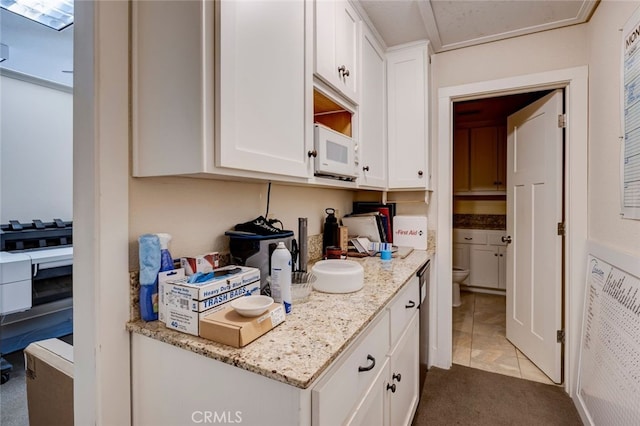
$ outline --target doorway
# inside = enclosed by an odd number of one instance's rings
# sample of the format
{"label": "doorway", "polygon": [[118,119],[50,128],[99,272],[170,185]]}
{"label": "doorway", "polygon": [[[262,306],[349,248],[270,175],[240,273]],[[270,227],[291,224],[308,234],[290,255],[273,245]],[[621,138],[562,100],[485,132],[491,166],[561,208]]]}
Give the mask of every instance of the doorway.
{"label": "doorway", "polygon": [[506,331],[507,301],[506,297],[507,243],[501,243],[500,238],[507,236],[507,163],[508,117],[523,108],[548,94],[550,90],[538,91],[453,102],[453,162],[452,169],[453,191],[452,204],[453,240],[452,261],[454,269],[471,272],[460,285],[461,304],[455,303],[458,295],[454,295],[452,332],[453,338],[452,362],[465,366],[545,383],[552,383],[546,375],[520,350],[508,339]]}
{"label": "doorway", "polygon": [[436,284],[431,305],[434,339],[431,343],[432,365],[449,369],[452,362],[452,294],[451,290],[452,268],[452,196],[452,142],[453,102],[560,88],[565,89],[566,111],[569,118],[566,130],[566,180],[564,194],[567,229],[565,238],[566,262],[563,275],[566,284],[563,296],[566,347],[563,357],[565,368],[565,389],[572,396],[576,386],[579,339],[584,291],[585,253],[587,237],[587,175],[588,67],[578,67],[442,88],[438,89],[436,141],[434,162],[438,165],[435,209],[437,226],[436,243],[438,254],[435,264],[435,274]]}

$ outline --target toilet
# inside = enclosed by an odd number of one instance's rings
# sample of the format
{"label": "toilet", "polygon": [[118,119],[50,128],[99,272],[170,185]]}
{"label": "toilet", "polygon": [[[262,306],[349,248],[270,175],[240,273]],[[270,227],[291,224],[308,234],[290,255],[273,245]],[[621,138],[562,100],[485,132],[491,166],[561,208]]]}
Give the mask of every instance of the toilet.
{"label": "toilet", "polygon": [[470,273],[468,269],[455,268],[455,266],[452,271],[452,301],[453,299],[452,307],[458,307],[461,305],[460,292],[460,283],[466,279]]}

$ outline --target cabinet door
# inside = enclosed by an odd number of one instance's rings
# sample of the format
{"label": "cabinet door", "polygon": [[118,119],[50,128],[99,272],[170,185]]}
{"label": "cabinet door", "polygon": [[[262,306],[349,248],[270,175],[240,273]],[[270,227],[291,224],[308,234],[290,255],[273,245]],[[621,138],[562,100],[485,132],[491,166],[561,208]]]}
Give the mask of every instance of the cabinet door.
{"label": "cabinet door", "polygon": [[315,72],[319,77],[339,91],[353,102],[358,103],[357,94],[357,79],[358,71],[357,66],[359,19],[358,15],[347,1],[333,0],[316,0],[315,5]]}
{"label": "cabinet door", "polygon": [[428,67],[426,46],[412,47],[391,51],[387,55],[388,127],[389,183],[389,189],[429,189],[428,148],[427,79]]}
{"label": "cabinet door", "polygon": [[389,372],[389,361],[385,359],[385,363],[375,380],[351,416],[344,424],[354,426],[385,426],[389,425],[388,414],[388,402],[386,386],[389,382],[390,373]]}
{"label": "cabinet door", "polygon": [[[452,256],[452,266],[456,268],[465,269],[467,270],[470,269],[470,244],[463,244],[455,243],[451,246],[453,247]],[[469,277],[467,277],[462,283],[468,285],[469,281]]]}
{"label": "cabinet door", "polygon": [[498,249],[498,256],[499,260],[498,265],[498,288],[506,290],[506,263],[507,247],[500,246]]}
{"label": "cabinet door", "polygon": [[470,251],[470,270],[469,285],[473,286],[494,288],[498,288],[499,284],[498,267],[499,259],[497,246],[492,246],[472,245]]}
{"label": "cabinet door", "polygon": [[470,136],[470,191],[477,191],[496,190],[497,186],[497,151],[498,127],[481,127],[471,129]]}
{"label": "cabinet door", "polygon": [[395,385],[395,392],[392,388],[387,390],[387,394],[390,398],[389,407],[389,417],[391,426],[410,425],[420,397],[419,380],[419,314],[416,312],[405,333],[392,353],[390,360],[390,365],[391,373],[390,382],[391,386]]}
{"label": "cabinet door", "polygon": [[453,192],[466,192],[470,190],[469,183],[469,129],[457,129],[454,131],[453,152],[453,161],[454,165],[453,172]]}
{"label": "cabinet door", "polygon": [[385,111],[385,65],[383,52],[369,31],[364,30],[362,40],[362,71],[361,75],[360,118],[359,163],[360,168],[359,185],[377,188],[385,188],[387,184],[386,128]]}
{"label": "cabinet door", "polygon": [[301,177],[309,177],[310,170],[305,143],[306,104],[305,53],[305,2],[291,1],[278,2],[240,1],[216,2],[219,15],[219,74],[216,81],[220,104],[216,106],[220,124],[216,147],[216,166]]}
{"label": "cabinet door", "polygon": [[357,65],[357,46],[359,39],[359,34],[358,32],[360,19],[355,11],[347,1],[338,1],[336,4],[336,63],[338,72],[337,75],[340,86],[339,90],[356,103],[358,103],[357,84],[357,80],[359,72]]}
{"label": "cabinet door", "polygon": [[212,25],[214,20],[212,3],[191,1],[134,1],[132,5],[132,150],[133,176],[158,176],[204,172],[204,156],[209,155],[210,163],[213,164],[213,117],[211,108],[215,93],[203,71],[205,59],[202,52],[208,52],[212,58],[214,47],[214,38],[204,28]]}

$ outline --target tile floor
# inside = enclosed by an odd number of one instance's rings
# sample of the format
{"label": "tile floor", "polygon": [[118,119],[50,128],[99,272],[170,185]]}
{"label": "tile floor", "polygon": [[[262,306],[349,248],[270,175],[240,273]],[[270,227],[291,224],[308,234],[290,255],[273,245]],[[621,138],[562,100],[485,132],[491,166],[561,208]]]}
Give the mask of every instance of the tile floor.
{"label": "tile floor", "polygon": [[453,309],[453,363],[484,370],[548,384],[553,384],[547,376],[543,373],[506,339],[506,305],[504,296],[467,292],[462,290],[461,295],[462,306]]}

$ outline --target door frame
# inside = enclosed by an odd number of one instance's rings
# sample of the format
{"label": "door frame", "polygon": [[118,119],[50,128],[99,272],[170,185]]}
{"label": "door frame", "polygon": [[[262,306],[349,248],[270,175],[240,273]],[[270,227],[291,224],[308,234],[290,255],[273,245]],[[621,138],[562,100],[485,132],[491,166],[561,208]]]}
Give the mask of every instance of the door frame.
{"label": "door frame", "polygon": [[565,136],[564,193],[566,232],[564,244],[565,261],[563,298],[564,302],[565,345],[564,352],[565,390],[572,398],[576,388],[578,357],[584,295],[586,245],[588,233],[587,213],[588,143],[588,66],[570,68],[442,88],[438,89],[437,124],[434,147],[437,151],[436,160],[436,246],[435,273],[436,283],[430,305],[434,336],[431,342],[431,358],[434,366],[449,369],[452,363],[452,294],[451,290],[452,246],[451,236],[452,222],[452,178],[453,102],[560,88],[565,89],[565,106],[568,119]]}

